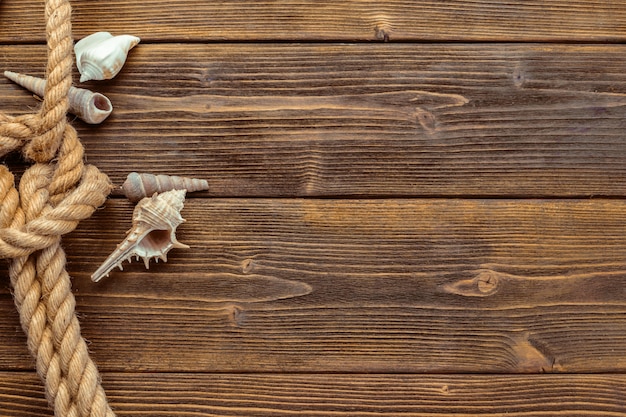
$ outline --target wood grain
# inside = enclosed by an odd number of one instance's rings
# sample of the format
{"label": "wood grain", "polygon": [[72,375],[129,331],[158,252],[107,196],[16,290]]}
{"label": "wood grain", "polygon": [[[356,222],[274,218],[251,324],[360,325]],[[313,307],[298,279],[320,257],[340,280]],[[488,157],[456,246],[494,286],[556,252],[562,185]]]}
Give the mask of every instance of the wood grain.
{"label": "wood grain", "polygon": [[[408,417],[513,415],[522,417],[559,416],[621,416],[626,410],[626,378],[621,375],[540,376],[473,376],[353,375],[297,375],[143,374],[103,374],[104,384],[113,407],[119,416],[149,416],[154,417],[178,415],[211,416],[352,416],[404,416]],[[41,398],[39,382],[30,374],[0,373],[0,413],[17,417],[38,417],[47,415],[45,400]]]}
{"label": "wood grain", "polygon": [[[621,46],[583,45],[513,45],[509,44],[463,45],[436,44],[424,45],[165,45],[138,45],[121,74],[112,83],[91,83],[86,85],[109,96],[115,108],[113,116],[98,128],[76,123],[90,159],[120,184],[131,170],[201,177],[210,181],[210,195],[226,197],[371,196],[497,196],[540,197],[625,196],[626,182],[626,142],[622,139],[626,124],[626,67]],[[44,55],[42,46],[1,47],[0,65],[29,74],[42,70]],[[5,96],[7,112],[25,113],[38,103],[24,91],[6,81],[0,83],[0,95]]]}
{"label": "wood grain", "polygon": [[[626,37],[626,2],[622,0],[606,2],[590,0],[569,1],[559,0],[549,2],[538,0],[520,2],[488,0],[471,1],[455,0],[443,2],[434,0],[415,2],[406,0],[390,2],[352,0],[339,2],[326,0],[312,2],[284,1],[201,2],[188,0],[152,0],[139,3],[124,1],[97,2],[90,0],[73,0],[73,24],[75,36],[79,38],[93,32],[104,30],[120,33],[130,33],[141,37],[146,41],[307,40],[392,41],[396,40],[463,41],[570,41],[623,42]],[[32,0],[3,0],[0,11],[0,42],[44,42],[43,2]]]}
{"label": "wood grain", "polygon": [[[90,163],[100,166],[119,186],[130,170],[207,178],[211,190],[188,197],[177,237],[192,248],[172,251],[166,264],[129,263],[97,285],[88,278],[129,229],[133,206],[116,190],[106,206],[64,239],[81,324],[117,416],[401,416],[405,417],[462,416],[626,416],[626,60],[626,0],[564,0],[334,1],[232,1],[148,0],[143,2],[72,0],[75,39],[103,30],[142,37],[116,80],[82,85],[110,96],[116,111],[98,128],[75,121]],[[51,416],[21,331],[4,262],[0,267],[0,416],[32,417]],[[1,0],[0,5],[0,67],[42,76],[45,61],[43,0]],[[31,112],[38,102],[20,88],[0,79],[1,109],[16,115]],[[4,160],[19,176],[26,164],[14,154]]]}
{"label": "wood grain", "polygon": [[[130,223],[131,204],[115,199],[65,240],[85,335],[91,342],[95,360],[108,371],[305,372],[622,372],[626,369],[626,202],[621,200],[390,200],[189,199],[183,213],[187,221],[180,227],[178,238],[192,249],[171,251],[168,264],[155,264],[146,272],[142,263],[129,263],[96,286],[88,277],[122,238]],[[0,369],[25,369],[31,365],[8,292],[0,293],[0,317],[8,317],[0,326]]]}

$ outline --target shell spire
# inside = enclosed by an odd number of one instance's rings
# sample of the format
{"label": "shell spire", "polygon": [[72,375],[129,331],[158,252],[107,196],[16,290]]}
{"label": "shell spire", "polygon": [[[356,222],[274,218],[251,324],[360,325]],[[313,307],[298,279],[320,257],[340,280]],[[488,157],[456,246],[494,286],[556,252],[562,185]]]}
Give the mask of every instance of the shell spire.
{"label": "shell spire", "polygon": [[94,273],[91,277],[92,281],[97,282],[110,273],[116,266],[122,269],[122,261],[129,260],[133,257],[142,258],[147,270],[149,266],[149,261],[153,258],[167,262],[167,253],[174,248],[188,248],[190,247],[177,241],[175,234],[176,228],[185,221],[180,214],[184,204],[186,190],[172,190],[159,194],[155,194],[151,197],[146,197],[138,203],[133,212],[133,225],[125,238]]}
{"label": "shell spire", "polygon": [[84,82],[90,80],[102,80],[111,79],[117,75],[125,63],[129,51],[140,42],[140,38],[130,35],[124,35],[114,36],[107,32],[97,32],[82,39],[75,44],[74,48],[77,66],[81,75],[80,82]]}
{"label": "shell spire", "polygon": [[143,173],[131,172],[122,186],[122,190],[128,199],[135,202],[153,194],[176,189],[184,189],[188,192],[200,191],[204,191],[209,189],[208,181],[202,179],[182,177],[178,176],[158,175]]}
{"label": "shell spire", "polygon": [[[72,86],[68,93],[70,112],[74,114],[87,123],[92,124],[98,124],[105,120],[111,113],[113,109],[111,102],[107,97],[99,93],[93,92],[87,89],[79,88]],[[41,97],[45,95],[46,80],[41,78],[9,71],[4,72],[5,77],[35,94]]]}

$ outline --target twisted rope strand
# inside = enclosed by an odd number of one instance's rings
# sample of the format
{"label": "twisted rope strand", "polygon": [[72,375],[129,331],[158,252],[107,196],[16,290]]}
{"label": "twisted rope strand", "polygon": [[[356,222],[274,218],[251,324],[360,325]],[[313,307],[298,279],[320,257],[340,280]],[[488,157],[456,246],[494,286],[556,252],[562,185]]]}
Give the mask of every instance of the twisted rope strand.
{"label": "twisted rope strand", "polygon": [[[112,189],[107,177],[92,166],[88,166],[85,171],[81,182],[58,206],[43,213],[37,212],[37,216],[20,227],[14,227],[0,229],[0,258],[24,256],[53,244],[57,236],[68,233],[74,230],[80,221],[90,217],[98,206],[104,203],[103,194],[105,198]],[[48,189],[41,191],[38,195],[32,194],[30,199],[25,199],[27,206],[22,208],[32,213],[32,204],[43,201],[48,202]],[[45,194],[44,198],[41,193]]]}
{"label": "twisted rope strand", "polygon": [[31,159],[37,162],[48,162],[54,157],[60,145],[67,123],[66,115],[69,105],[67,97],[71,84],[72,52],[73,42],[71,32],[71,7],[68,0],[47,0],[45,9],[46,19],[46,34],[48,50],[48,56],[46,73],[47,79],[44,95],[44,99],[38,114],[40,123],[37,133],[24,148],[24,154],[27,159]]}
{"label": "twisted rope strand", "polygon": [[16,306],[20,316],[20,323],[27,336],[28,347],[36,362],[37,371],[45,384],[45,394],[57,417],[115,417],[107,402],[96,366],[91,359],[75,313],[75,299],[71,291],[71,281],[66,269],[66,256],[61,246],[61,236],[75,229],[79,221],[89,217],[105,200],[111,189],[108,177],[93,166],[84,166],[84,150],[74,129],[68,124],[66,116],[68,108],[67,94],[71,85],[72,48],[71,25],[71,9],[68,0],[46,0],[46,32],[48,49],[47,80],[43,103],[37,114],[14,117],[0,113],[0,157],[21,148],[25,158],[36,162],[23,175],[17,192],[13,176],[5,166],[0,166],[0,258],[11,258],[9,272]]}

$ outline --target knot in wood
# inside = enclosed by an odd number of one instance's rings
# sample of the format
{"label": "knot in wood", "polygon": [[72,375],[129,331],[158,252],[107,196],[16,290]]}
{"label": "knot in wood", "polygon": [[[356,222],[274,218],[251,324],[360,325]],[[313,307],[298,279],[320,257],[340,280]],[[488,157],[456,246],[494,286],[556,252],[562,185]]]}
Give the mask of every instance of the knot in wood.
{"label": "knot in wood", "polygon": [[476,284],[479,291],[480,292],[486,295],[490,295],[496,292],[499,286],[499,279],[498,275],[494,271],[488,270],[482,270],[475,278]]}
{"label": "knot in wood", "polygon": [[496,271],[486,269],[477,271],[479,272],[472,278],[458,280],[454,282],[444,284],[442,288],[444,292],[469,297],[486,297],[494,295],[501,289],[502,283],[502,279]]}

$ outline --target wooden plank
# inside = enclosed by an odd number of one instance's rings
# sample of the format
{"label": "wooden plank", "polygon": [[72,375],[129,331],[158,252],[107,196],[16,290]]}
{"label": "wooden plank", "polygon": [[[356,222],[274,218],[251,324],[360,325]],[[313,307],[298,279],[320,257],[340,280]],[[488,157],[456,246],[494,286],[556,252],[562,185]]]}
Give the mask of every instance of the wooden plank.
{"label": "wooden plank", "polygon": [[[583,0],[573,2],[562,0],[551,1],[537,0],[523,2],[492,0],[463,1],[457,0],[443,2],[434,0],[415,2],[411,1],[383,2],[350,0],[341,2],[322,0],[313,2],[289,1],[202,2],[187,0],[154,0],[142,2],[118,1],[99,3],[87,0],[73,0],[73,24],[75,36],[79,38],[93,32],[104,30],[137,35],[148,41],[181,40],[189,41],[258,40],[361,40],[370,41],[419,40],[440,41],[444,40],[465,41],[604,41],[623,42],[626,38],[626,2],[622,0],[603,1]],[[0,18],[0,43],[44,41],[43,2],[32,0],[3,0]]]}
{"label": "wooden plank", "polygon": [[[456,375],[434,376],[410,375],[272,375],[186,374],[124,374],[104,374],[103,382],[113,408],[121,416],[131,415],[136,416],[261,416],[391,416],[422,417],[515,415],[521,417],[560,416],[622,416],[626,411],[626,377],[621,375],[527,376]],[[0,413],[17,417],[38,417],[51,414],[46,408],[39,382],[34,375],[19,373],[0,373]]]}
{"label": "wooden plank", "polygon": [[[123,236],[130,223],[131,203],[116,199],[64,240],[85,334],[97,361],[104,370],[279,372],[611,372],[626,371],[626,200],[537,201],[529,200],[393,200],[190,199],[183,212],[187,222],[180,227],[178,238],[192,249],[171,251],[168,264],[155,264],[146,272],[142,263],[133,262],[96,286],[88,278]],[[0,324],[0,369],[26,369],[31,364],[8,291],[0,293],[0,317],[8,318]],[[8,288],[8,280],[3,273],[0,288]]]}
{"label": "wooden plank", "polygon": [[[212,196],[579,196],[623,196],[626,189],[626,143],[623,139],[626,116],[626,72],[622,46],[578,45],[514,45],[508,44],[458,45],[185,45],[141,45],[135,49],[122,73],[113,82],[86,84],[110,96],[115,108],[113,116],[98,128],[77,123],[91,163],[99,165],[119,185],[130,170],[197,176],[209,180]],[[0,66],[23,72],[42,74],[44,47],[1,47]],[[6,81],[0,83],[3,109],[13,113],[28,112],[37,103],[24,91]]]}

